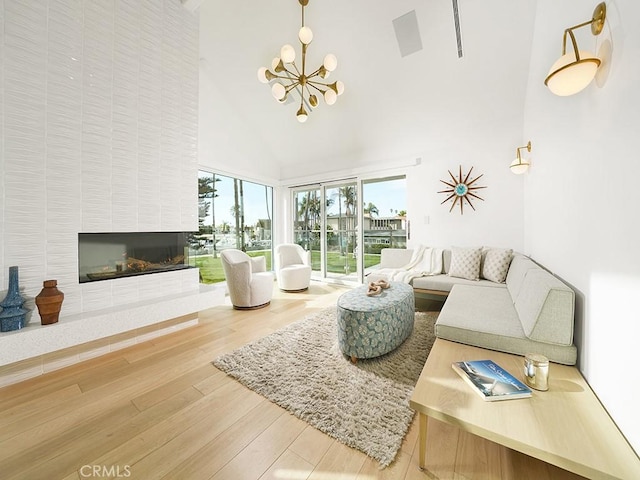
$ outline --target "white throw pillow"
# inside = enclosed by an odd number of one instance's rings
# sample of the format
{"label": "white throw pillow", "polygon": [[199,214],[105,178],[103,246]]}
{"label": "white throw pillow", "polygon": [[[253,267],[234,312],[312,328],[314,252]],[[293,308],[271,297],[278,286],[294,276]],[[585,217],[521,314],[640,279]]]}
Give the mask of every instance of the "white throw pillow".
{"label": "white throw pillow", "polygon": [[449,276],[463,278],[470,280],[479,280],[480,270],[480,265],[482,254],[482,248],[467,248],[451,247],[451,263],[449,271]]}
{"label": "white throw pillow", "polygon": [[509,266],[513,257],[513,249],[500,249],[492,248],[487,251],[482,267],[482,278],[498,283],[504,283],[508,272]]}

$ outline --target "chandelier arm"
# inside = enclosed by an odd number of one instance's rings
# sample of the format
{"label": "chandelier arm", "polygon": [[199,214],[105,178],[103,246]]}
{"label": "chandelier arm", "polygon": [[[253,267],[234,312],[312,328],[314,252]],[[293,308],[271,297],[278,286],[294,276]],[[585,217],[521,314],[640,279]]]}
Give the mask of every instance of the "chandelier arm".
{"label": "chandelier arm", "polygon": [[296,76],[291,76],[277,75],[273,75],[273,78],[271,79],[279,79],[291,81],[296,79]]}
{"label": "chandelier arm", "polygon": [[288,93],[299,85],[301,84],[299,83],[301,82],[297,81],[285,87],[286,94],[288,94]]}
{"label": "chandelier arm", "polygon": [[307,84],[315,89],[319,92],[323,94],[324,94],[325,91],[318,87],[316,84],[322,86],[329,88],[329,86],[320,82],[315,82],[307,80]]}
{"label": "chandelier arm", "polygon": [[306,58],[307,45],[303,44],[302,45],[302,75],[304,75],[305,74]]}
{"label": "chandelier arm", "polygon": [[307,83],[310,83],[323,86],[325,87],[329,87],[329,83],[326,83],[319,80],[311,80],[309,79],[314,77],[311,77],[307,76]]}
{"label": "chandelier arm", "polygon": [[321,71],[323,67],[322,65],[319,67],[313,72],[308,75],[308,78],[315,77],[315,76],[319,76]]}
{"label": "chandelier arm", "polygon": [[[287,70],[289,74],[294,76],[295,77],[300,77],[302,73],[300,71],[294,61],[293,63],[291,64],[295,70],[295,72],[289,71]],[[304,60],[303,58],[303,62],[304,64]]]}

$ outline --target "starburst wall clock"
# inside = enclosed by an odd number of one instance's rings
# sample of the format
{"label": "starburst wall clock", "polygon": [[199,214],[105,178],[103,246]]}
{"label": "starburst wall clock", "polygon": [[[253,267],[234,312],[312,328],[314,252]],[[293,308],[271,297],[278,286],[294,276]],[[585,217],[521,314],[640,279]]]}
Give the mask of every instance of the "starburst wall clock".
{"label": "starburst wall clock", "polygon": [[470,180],[473,168],[472,166],[463,178],[462,168],[460,165],[457,179],[449,170],[448,172],[452,181],[439,180],[450,188],[437,192],[443,193],[448,195],[446,199],[441,202],[442,205],[448,201],[452,202],[449,212],[453,210],[457,203],[460,205],[460,213],[463,214],[464,202],[468,203],[475,212],[475,208],[470,197],[484,201],[485,200],[473,192],[479,189],[488,188],[485,186],[478,186],[473,184],[484,175],[482,174]]}

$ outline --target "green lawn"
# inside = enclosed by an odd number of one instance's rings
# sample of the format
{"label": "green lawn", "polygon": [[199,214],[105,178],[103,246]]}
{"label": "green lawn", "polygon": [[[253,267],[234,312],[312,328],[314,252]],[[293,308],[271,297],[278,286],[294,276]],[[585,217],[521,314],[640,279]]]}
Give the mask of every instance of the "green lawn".
{"label": "green lawn", "polygon": [[[210,255],[203,255],[192,258],[192,264],[199,267],[201,279],[202,283],[208,284],[220,282],[225,280],[224,274],[220,258],[214,258]],[[346,258],[337,252],[328,252],[327,265],[328,272],[343,274],[345,273],[345,261],[348,262],[350,274],[356,272],[356,259],[349,253]],[[272,264],[271,251],[251,251],[246,253],[250,256],[265,256],[267,263],[267,269],[272,268]],[[377,265],[380,261],[380,255],[369,254],[365,254],[365,268]],[[312,264],[313,270],[320,271],[320,252],[316,251],[312,251]]]}

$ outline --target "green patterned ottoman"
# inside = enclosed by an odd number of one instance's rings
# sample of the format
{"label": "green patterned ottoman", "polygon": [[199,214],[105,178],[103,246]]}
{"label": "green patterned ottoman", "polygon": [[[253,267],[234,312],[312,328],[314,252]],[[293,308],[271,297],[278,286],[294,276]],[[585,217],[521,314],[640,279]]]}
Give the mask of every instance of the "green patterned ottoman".
{"label": "green patterned ottoman", "polygon": [[356,288],[341,295],[337,302],[338,341],[343,353],[351,358],[354,363],[360,358],[373,358],[387,353],[398,347],[411,333],[414,325],[415,307],[413,288],[408,284],[400,282],[390,282],[390,288],[384,289],[381,294],[373,296],[366,296],[367,285]]}

